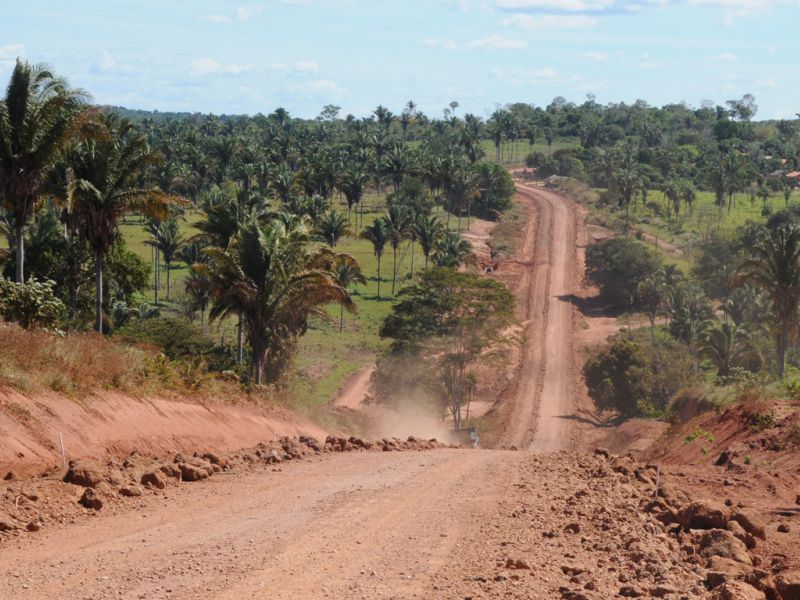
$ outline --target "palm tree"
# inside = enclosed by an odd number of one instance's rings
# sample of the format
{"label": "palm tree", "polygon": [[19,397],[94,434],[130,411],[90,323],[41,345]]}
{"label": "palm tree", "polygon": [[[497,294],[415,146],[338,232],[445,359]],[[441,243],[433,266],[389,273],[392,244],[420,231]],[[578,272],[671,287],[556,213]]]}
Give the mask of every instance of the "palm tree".
{"label": "palm tree", "polygon": [[439,243],[445,231],[444,225],[438,217],[434,215],[425,216],[421,214],[414,225],[414,230],[415,236],[422,249],[425,259],[425,270],[427,270],[429,258],[436,247]]}
{"label": "palm tree", "polygon": [[632,162],[627,162],[615,173],[614,183],[620,194],[620,203],[625,209],[625,228],[626,236],[629,235],[630,206],[635,194],[642,186],[641,176],[638,167]]}
{"label": "palm tree", "polygon": [[381,298],[380,294],[381,274],[381,259],[386,245],[389,240],[389,227],[385,218],[379,217],[369,226],[362,231],[361,237],[371,242],[373,246],[374,254],[377,260],[377,300]]}
{"label": "palm tree", "polygon": [[228,250],[213,247],[205,250],[210,258],[210,265],[198,267],[208,273],[211,283],[211,296],[213,305],[209,315],[212,320],[239,313],[243,317],[252,354],[252,369],[256,385],[263,383],[265,371],[273,381],[280,375],[281,366],[288,362],[294,340],[306,330],[308,317],[325,304],[336,303],[355,311],[355,306],[347,292],[336,281],[331,271],[336,255],[325,248],[312,252],[308,234],[304,226],[289,230],[279,221],[272,221],[264,226],[253,220],[242,225],[235,241]]}
{"label": "palm tree", "polygon": [[348,228],[348,220],[344,214],[333,211],[329,211],[322,215],[317,221],[315,232],[316,236],[325,241],[332,250],[341,238],[352,233]]}
{"label": "palm tree", "polygon": [[409,238],[412,231],[413,220],[413,216],[410,210],[404,206],[396,205],[390,207],[385,218],[389,234],[389,241],[393,250],[393,265],[392,296],[395,292],[397,274],[397,251],[402,242]]}
{"label": "palm tree", "polygon": [[798,310],[800,306],[800,227],[793,225],[787,225],[771,231],[755,244],[751,251],[751,255],[740,267],[735,278],[735,284],[740,285],[748,282],[764,290],[770,301],[773,315],[777,326],[776,336],[779,376],[784,379],[786,353],[789,343],[796,337],[798,329]]}
{"label": "palm tree", "polygon": [[454,231],[445,231],[436,247],[433,255],[433,259],[437,266],[442,267],[458,268],[462,264],[473,261],[471,244],[466,240],[462,239],[458,233]]}
{"label": "palm tree", "polygon": [[207,273],[202,266],[203,262],[198,264],[191,264],[189,268],[189,276],[186,281],[185,288],[186,293],[190,296],[196,308],[200,311],[201,321],[201,335],[205,333],[205,314],[210,297],[211,283]]}
{"label": "palm tree", "polygon": [[174,219],[170,219],[159,224],[153,231],[153,238],[144,242],[156,249],[163,258],[166,270],[167,286],[166,300],[170,301],[170,279],[171,265],[184,243],[184,239],[179,230],[178,222]]}
{"label": "palm tree", "polygon": [[717,377],[727,377],[734,367],[746,367],[753,364],[758,358],[756,347],[750,334],[743,328],[731,323],[724,323],[718,328],[714,327],[707,330],[701,339],[699,349],[701,355],[713,362],[717,369]]}
{"label": "palm tree", "polygon": [[104,258],[118,236],[118,220],[128,212],[139,211],[156,216],[165,216],[169,205],[177,201],[156,188],[142,188],[135,185],[136,175],[148,166],[159,161],[160,155],[150,150],[145,137],[136,131],[132,123],[111,114],[102,119],[107,133],[102,140],[83,142],[68,158],[69,169],[66,202],[69,212],[73,215],[79,231],[94,252],[96,293],[95,302],[95,326],[97,331],[102,333],[103,277]]}
{"label": "palm tree", "polygon": [[[349,223],[352,207],[357,204],[361,206],[364,193],[364,189],[368,179],[368,176],[362,167],[358,165],[351,165],[343,174],[339,185],[341,190],[344,194],[348,205],[348,221]],[[362,227],[363,225],[363,206],[362,208]]]}
{"label": "palm tree", "polygon": [[[332,270],[335,280],[342,289],[347,290],[349,286],[356,283],[365,285],[367,282],[358,263],[352,256],[345,254],[338,254],[334,262]],[[344,305],[340,305],[340,315],[339,332],[341,333],[343,329],[343,325]]]}
{"label": "palm tree", "polygon": [[77,139],[90,115],[86,108],[87,96],[82,90],[69,88],[67,80],[57,77],[46,64],[35,65],[17,60],[10,79],[5,97],[0,103],[0,201],[9,214],[13,223],[16,255],[16,282],[24,283],[24,250],[25,228],[35,212],[45,180],[60,152]]}

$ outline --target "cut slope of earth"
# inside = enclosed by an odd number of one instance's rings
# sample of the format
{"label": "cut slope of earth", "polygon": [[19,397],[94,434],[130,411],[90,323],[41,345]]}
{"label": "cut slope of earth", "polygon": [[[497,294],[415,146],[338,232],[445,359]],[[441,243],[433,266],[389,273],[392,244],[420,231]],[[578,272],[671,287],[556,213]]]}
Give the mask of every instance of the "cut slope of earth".
{"label": "cut slope of earth", "polygon": [[61,463],[61,438],[64,443],[66,458],[91,457],[121,457],[133,451],[161,454],[192,449],[225,451],[254,445],[260,441],[303,434],[325,437],[325,432],[313,423],[288,411],[277,408],[267,410],[243,405],[234,406],[210,402],[204,403],[153,398],[139,399],[113,392],[101,392],[79,401],[54,393],[40,393],[32,398],[8,390],[0,392],[0,477],[11,471],[18,475],[35,472]]}

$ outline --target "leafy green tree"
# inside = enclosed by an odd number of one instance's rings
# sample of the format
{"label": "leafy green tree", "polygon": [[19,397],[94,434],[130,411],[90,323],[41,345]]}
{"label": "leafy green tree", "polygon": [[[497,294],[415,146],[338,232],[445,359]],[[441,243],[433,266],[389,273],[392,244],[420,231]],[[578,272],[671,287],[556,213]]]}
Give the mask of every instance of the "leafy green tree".
{"label": "leafy green tree", "polygon": [[503,284],[468,273],[460,273],[450,269],[435,268],[425,272],[418,283],[401,291],[401,300],[385,320],[380,331],[381,337],[393,339],[390,353],[413,355],[419,363],[437,366],[434,388],[443,408],[450,411],[457,429],[461,428],[461,410],[467,394],[470,380],[470,369],[475,363],[491,361],[491,350],[502,354],[514,340],[505,333],[513,322],[514,297]]}
{"label": "leafy green tree", "polygon": [[222,318],[230,314],[242,314],[252,355],[252,370],[256,385],[263,383],[265,374],[272,383],[280,378],[289,362],[297,338],[306,331],[308,317],[316,313],[319,307],[329,304],[340,304],[353,311],[355,307],[347,291],[337,283],[332,270],[337,255],[326,249],[312,250],[308,233],[304,226],[289,230],[278,220],[263,225],[251,220],[242,226],[233,245],[227,249],[212,247],[205,249],[211,260],[208,266],[197,266],[208,275],[211,282],[211,296],[213,304],[210,314],[212,320]]}
{"label": "leafy green tree", "polygon": [[16,282],[24,283],[25,241],[25,230],[37,207],[48,174],[61,152],[77,139],[90,117],[86,109],[88,97],[82,90],[70,88],[66,80],[56,76],[47,64],[34,65],[17,60],[11,75],[5,96],[0,103],[0,201],[9,214],[13,223],[16,248]]}
{"label": "leafy green tree", "polygon": [[750,283],[764,291],[770,301],[776,328],[776,340],[779,376],[784,379],[786,352],[790,342],[796,338],[798,327],[798,310],[800,310],[800,226],[790,225],[772,230],[752,247],[750,257],[744,261],[737,272],[735,283],[739,284]]}
{"label": "leafy green tree", "polygon": [[586,273],[588,280],[598,286],[602,295],[609,301],[630,305],[635,299],[635,294],[639,284],[659,271],[662,266],[657,255],[637,241],[624,238],[613,238],[588,247],[586,253]]}
{"label": "leafy green tree", "polygon": [[381,259],[386,245],[390,239],[390,234],[389,227],[385,218],[379,217],[369,226],[363,230],[361,237],[371,242],[373,246],[373,251],[377,261],[377,298],[380,299],[381,270]]}
{"label": "leafy green tree", "polygon": [[475,183],[478,193],[474,202],[475,212],[480,218],[496,220],[502,212],[509,209],[512,205],[512,200],[516,189],[512,178],[508,172],[499,165],[493,163],[481,162],[474,165]]}
{"label": "leafy green tree", "polygon": [[651,340],[655,344],[655,326],[657,318],[664,307],[667,294],[667,287],[663,273],[657,272],[637,284],[636,299],[637,304],[643,308],[647,315],[650,322],[651,330]]}

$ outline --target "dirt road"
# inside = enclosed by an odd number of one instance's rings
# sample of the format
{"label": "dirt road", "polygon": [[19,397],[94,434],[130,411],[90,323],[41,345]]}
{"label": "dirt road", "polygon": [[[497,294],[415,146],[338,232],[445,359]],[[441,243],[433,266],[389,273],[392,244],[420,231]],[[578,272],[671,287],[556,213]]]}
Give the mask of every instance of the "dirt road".
{"label": "dirt road", "polygon": [[577,239],[580,222],[576,206],[569,199],[540,187],[517,181],[517,200],[528,206],[531,217],[526,227],[523,246],[517,261],[524,267],[516,285],[516,294],[519,300],[519,316],[525,326],[525,339],[518,378],[511,401],[500,409],[502,419],[507,425],[507,443],[536,452],[550,452],[571,447],[569,417],[575,391],[576,373],[573,357],[573,307],[565,297],[579,290],[581,276],[578,264]]}
{"label": "dirt road", "polygon": [[[192,598],[237,600],[247,598],[418,598],[491,597],[554,598],[570,577],[557,560],[592,559],[580,535],[559,541],[555,551],[548,530],[571,526],[573,495],[599,467],[593,462],[578,470],[576,457],[550,453],[545,461],[528,452],[450,450],[419,453],[355,453],[288,465],[274,472],[222,474],[208,481],[144,495],[135,508],[117,514],[103,513],[75,524],[52,524],[34,536],[24,536],[9,544],[0,540],[0,599]],[[576,234],[579,223],[573,204],[558,195],[520,183],[518,199],[531,209],[522,255],[516,261],[522,268],[518,288],[528,341],[522,354],[520,382],[507,410],[507,443],[547,454],[570,446],[569,415],[575,375],[572,357],[572,305],[558,298],[577,286]],[[626,518],[636,518],[627,483],[611,477],[610,482]],[[537,568],[510,573],[503,561],[519,556]],[[356,379],[346,404],[361,402],[363,381]],[[604,584],[600,578],[595,585],[598,592],[616,592],[617,580]],[[604,507],[609,495],[593,498],[591,506]],[[535,519],[521,529],[517,514]]]}

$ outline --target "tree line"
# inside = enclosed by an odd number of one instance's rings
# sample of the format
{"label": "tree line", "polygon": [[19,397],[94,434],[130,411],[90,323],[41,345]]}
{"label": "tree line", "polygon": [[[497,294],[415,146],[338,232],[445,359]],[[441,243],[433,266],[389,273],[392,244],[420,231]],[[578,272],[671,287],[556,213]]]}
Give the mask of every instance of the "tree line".
{"label": "tree line", "polygon": [[[416,248],[421,247],[420,268],[426,271],[429,263],[454,269],[469,258],[469,246],[458,233],[473,216],[495,218],[512,203],[513,183],[503,167],[481,161],[480,140],[457,118],[429,121],[409,102],[398,119],[382,106],[366,119],[338,119],[336,107],[327,107],[316,121],[295,120],[282,108],[266,116],[228,118],[196,115],[172,119],[132,119],[93,105],[87,92],[72,87],[47,66],[17,61],[0,107],[0,225],[10,247],[0,255],[15,298],[45,297],[49,310],[24,322],[80,330],[91,321],[98,332],[110,332],[159,314],[161,283],[166,280],[166,301],[175,285],[170,276],[176,262],[186,263],[190,274],[180,283],[204,331],[206,320],[236,319],[237,327],[236,362],[243,362],[247,343],[254,382],[275,381],[284,373],[309,317],[326,304],[339,304],[341,330],[345,310],[355,309],[348,288],[366,281],[357,260],[334,249],[342,238],[352,235],[370,241],[378,263],[378,298],[381,294],[381,260],[387,247],[392,251],[391,294],[397,294],[398,256],[410,250],[412,278]],[[150,265],[131,252],[120,232],[121,223],[132,218],[141,220],[153,256]],[[0,310],[6,319],[22,321],[22,308],[9,291]],[[366,222],[364,202],[371,193],[379,207],[385,202],[383,214]],[[189,232],[179,222],[189,213],[197,216]],[[142,292],[152,286],[153,305],[140,302]]]}

